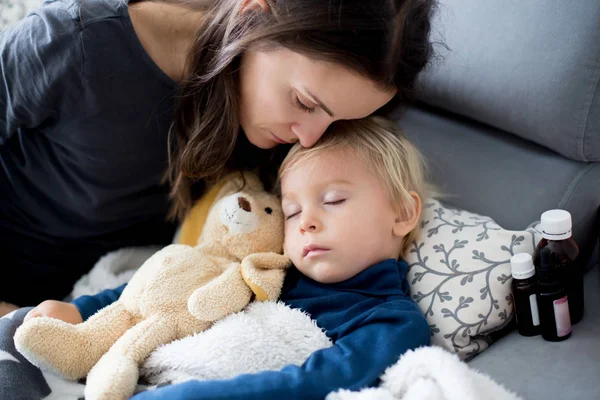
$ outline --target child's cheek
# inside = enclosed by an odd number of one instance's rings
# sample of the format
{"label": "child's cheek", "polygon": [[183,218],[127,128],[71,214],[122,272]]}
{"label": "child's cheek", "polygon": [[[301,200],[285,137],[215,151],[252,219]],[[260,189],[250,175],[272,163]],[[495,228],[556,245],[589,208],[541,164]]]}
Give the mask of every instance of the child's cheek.
{"label": "child's cheek", "polygon": [[297,256],[298,251],[299,250],[295,249],[293,245],[294,241],[291,235],[288,236],[287,232],[286,232],[283,246],[284,254],[290,258],[292,262],[292,263],[297,264],[298,260],[297,261],[298,254]]}

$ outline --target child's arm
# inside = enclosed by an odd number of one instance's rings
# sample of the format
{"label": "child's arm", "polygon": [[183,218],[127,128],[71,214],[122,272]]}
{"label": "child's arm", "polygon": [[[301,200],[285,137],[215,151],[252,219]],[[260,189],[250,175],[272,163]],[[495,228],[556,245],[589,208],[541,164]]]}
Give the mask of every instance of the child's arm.
{"label": "child's arm", "polygon": [[71,303],[75,305],[80,313],[83,321],[87,320],[91,316],[101,309],[113,303],[118,300],[127,284],[123,284],[123,285],[114,289],[108,289],[92,296],[87,295],[74,299]]}
{"label": "child's arm", "polygon": [[231,400],[300,399],[304,400],[317,399],[322,400],[328,393],[341,389],[356,390],[376,384],[378,379],[385,369],[395,363],[402,354],[408,350],[429,344],[430,336],[428,324],[418,307],[411,302],[398,300],[372,309],[350,333],[337,339],[335,346],[314,352],[302,366],[289,365],[280,371],[267,371],[256,374],[245,374],[229,380],[211,381],[191,381],[141,393],[132,399],[137,400],[166,399],[173,400]]}
{"label": "child's arm", "polygon": [[109,289],[92,296],[82,296],[72,301],[71,303],[67,302],[52,300],[47,300],[41,303],[29,312],[24,319],[25,322],[31,318],[44,317],[48,317],[58,319],[73,324],[78,324],[86,320],[92,315],[102,308],[106,307],[116,301],[120,296],[126,285],[113,289]]}

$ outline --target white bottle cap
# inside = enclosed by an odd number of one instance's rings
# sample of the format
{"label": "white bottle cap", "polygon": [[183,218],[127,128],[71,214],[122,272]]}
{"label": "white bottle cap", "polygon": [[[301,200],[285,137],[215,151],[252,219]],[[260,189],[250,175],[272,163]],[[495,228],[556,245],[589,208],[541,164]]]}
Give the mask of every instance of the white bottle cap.
{"label": "white bottle cap", "polygon": [[545,239],[552,240],[562,240],[570,238],[572,234],[572,222],[571,215],[568,211],[557,209],[544,212],[541,217],[541,223],[542,235]]}
{"label": "white bottle cap", "polygon": [[511,273],[514,279],[526,279],[533,276],[535,273],[535,269],[531,255],[527,253],[520,253],[514,255],[511,259]]}

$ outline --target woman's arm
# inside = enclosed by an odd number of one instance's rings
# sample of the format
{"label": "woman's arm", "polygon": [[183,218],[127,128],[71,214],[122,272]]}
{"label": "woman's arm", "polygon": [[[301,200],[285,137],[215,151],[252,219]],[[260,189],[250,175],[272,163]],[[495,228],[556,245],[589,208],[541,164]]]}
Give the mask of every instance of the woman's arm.
{"label": "woman's arm", "polygon": [[166,399],[173,400],[234,400],[299,399],[306,400],[317,399],[322,400],[328,393],[341,389],[356,390],[376,384],[380,375],[406,351],[429,344],[430,334],[428,325],[420,310],[404,301],[394,301],[373,309],[351,333],[338,339],[334,346],[313,353],[302,366],[289,365],[280,371],[267,371],[256,374],[242,375],[232,379],[216,381],[191,381],[141,393],[132,399],[137,400]]}

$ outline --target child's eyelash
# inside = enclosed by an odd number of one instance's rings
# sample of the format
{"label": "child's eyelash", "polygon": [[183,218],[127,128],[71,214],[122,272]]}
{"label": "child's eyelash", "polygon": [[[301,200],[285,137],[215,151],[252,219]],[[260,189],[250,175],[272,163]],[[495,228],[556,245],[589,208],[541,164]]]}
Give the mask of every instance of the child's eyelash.
{"label": "child's eyelash", "polygon": [[296,102],[298,107],[304,111],[309,113],[310,114],[314,113],[315,112],[315,108],[312,108],[307,106],[303,103],[302,103],[298,97],[296,97]]}
{"label": "child's eyelash", "polygon": [[286,217],[286,220],[288,220],[298,215],[300,213],[298,212],[293,214],[292,214]]}
{"label": "child's eyelash", "polygon": [[[328,205],[333,205],[333,206],[341,204],[345,202],[347,200],[345,199],[341,199],[339,200],[326,202],[323,204]],[[284,218],[287,220],[288,220],[300,214],[302,212],[296,212]]]}

